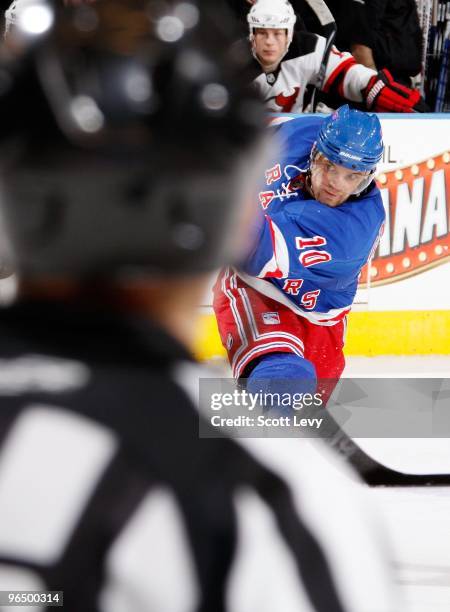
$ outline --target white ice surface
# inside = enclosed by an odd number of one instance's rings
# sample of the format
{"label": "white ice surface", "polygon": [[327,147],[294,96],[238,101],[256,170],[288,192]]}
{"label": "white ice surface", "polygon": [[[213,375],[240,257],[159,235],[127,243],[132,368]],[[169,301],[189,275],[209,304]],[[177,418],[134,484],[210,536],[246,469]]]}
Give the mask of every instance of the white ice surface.
{"label": "white ice surface", "polygon": [[[372,488],[369,493],[383,518],[389,535],[395,566],[395,577],[403,590],[407,608],[398,612],[450,612],[450,487]],[[450,439],[359,439],[361,446],[373,456],[387,465],[415,473],[440,472],[450,473]],[[412,357],[348,358],[344,375],[350,377],[426,377],[445,378],[450,377],[450,356]],[[229,369],[217,363],[223,376],[230,376]]]}
{"label": "white ice surface", "polygon": [[450,487],[425,487],[403,488],[372,488],[369,493],[374,499],[385,522],[389,537],[395,564],[395,577],[404,593],[408,612],[448,612],[450,608]]}
{"label": "white ice surface", "polygon": [[386,378],[390,377],[439,378],[450,378],[450,355],[431,355],[429,356],[388,356],[366,357],[346,357],[346,366],[343,376],[348,377],[369,377]]}
{"label": "white ice surface", "polygon": [[[396,578],[404,591],[408,612],[450,612],[450,487],[395,488],[373,488],[370,492],[384,519],[389,534],[395,562]],[[417,473],[450,472],[450,439],[359,439],[359,444],[373,456],[387,465]],[[445,378],[450,377],[450,356],[405,357],[348,358],[344,376],[355,377],[428,377]]]}
{"label": "white ice surface", "polygon": [[[381,460],[388,466],[402,471],[418,473],[443,472],[450,473],[450,440],[445,438],[428,439],[424,438],[416,439],[409,438],[405,439],[357,439],[358,444],[367,452],[376,459]],[[404,356],[400,357],[347,357],[347,365],[344,372],[344,377],[355,378],[446,378],[450,378],[450,356],[435,356],[417,357]]]}

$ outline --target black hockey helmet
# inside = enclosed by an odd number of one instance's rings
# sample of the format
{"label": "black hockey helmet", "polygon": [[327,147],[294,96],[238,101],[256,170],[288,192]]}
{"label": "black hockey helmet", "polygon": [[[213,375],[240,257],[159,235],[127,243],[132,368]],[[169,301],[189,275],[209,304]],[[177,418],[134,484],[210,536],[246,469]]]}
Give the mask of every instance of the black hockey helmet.
{"label": "black hockey helmet", "polygon": [[[210,270],[234,257],[243,199],[253,199],[247,191],[262,167],[263,106],[248,86],[247,57],[233,46],[234,22],[214,3],[198,0],[101,0],[75,8],[63,8],[61,0],[18,0],[0,55],[0,97],[2,128],[0,135],[0,176],[2,220],[17,269],[28,276],[43,275],[78,277],[100,275],[188,273]],[[0,257],[6,257],[3,238]]]}

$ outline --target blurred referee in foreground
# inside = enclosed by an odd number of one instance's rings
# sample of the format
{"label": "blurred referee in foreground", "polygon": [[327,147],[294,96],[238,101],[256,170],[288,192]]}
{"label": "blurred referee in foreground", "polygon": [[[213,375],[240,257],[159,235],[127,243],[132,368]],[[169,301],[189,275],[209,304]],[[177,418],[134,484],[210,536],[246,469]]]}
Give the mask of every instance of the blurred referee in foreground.
{"label": "blurred referee in foreground", "polygon": [[12,257],[21,279],[17,302],[0,313],[0,590],[63,591],[66,612],[311,612],[391,612],[397,610],[370,508],[361,501],[359,488],[322,448],[292,440],[247,440],[241,446],[229,439],[199,439],[195,394],[199,372],[190,355],[196,310],[210,271],[238,256],[245,241],[245,223],[257,173],[265,166],[261,151],[266,150],[260,104],[244,87],[246,66],[229,52],[233,24],[210,3],[133,0],[101,0],[89,6],[64,8],[61,2],[29,0],[16,7],[15,18],[0,52],[2,128],[0,137],[2,258]]}

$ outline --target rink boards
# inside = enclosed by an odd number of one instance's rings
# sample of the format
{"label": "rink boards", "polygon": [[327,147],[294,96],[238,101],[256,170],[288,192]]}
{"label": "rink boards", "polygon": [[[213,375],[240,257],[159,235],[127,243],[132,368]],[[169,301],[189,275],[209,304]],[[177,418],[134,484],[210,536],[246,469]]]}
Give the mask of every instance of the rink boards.
{"label": "rink boards", "polygon": [[[405,115],[381,114],[385,149],[384,156],[379,168],[378,180],[386,212],[385,230],[371,264],[364,269],[354,308],[349,318],[346,355],[405,355],[450,354],[450,114]],[[211,295],[209,291],[204,301],[197,351],[198,357],[209,358],[224,355],[211,307]]]}

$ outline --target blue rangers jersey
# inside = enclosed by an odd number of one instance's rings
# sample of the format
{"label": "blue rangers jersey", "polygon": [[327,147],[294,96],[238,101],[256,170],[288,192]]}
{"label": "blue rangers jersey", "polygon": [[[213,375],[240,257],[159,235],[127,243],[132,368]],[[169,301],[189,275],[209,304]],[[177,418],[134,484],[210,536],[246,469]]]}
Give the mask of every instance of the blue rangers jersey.
{"label": "blue rangers jersey", "polygon": [[306,175],[311,149],[317,137],[323,118],[315,116],[304,116],[286,122],[275,128],[281,137],[282,145],[280,161],[266,171],[264,188],[258,196],[264,213],[264,219],[255,248],[238,272],[245,282],[265,295],[283,303],[299,314],[318,324],[331,325],[342,319],[349,310],[353,302],[361,269],[375,250],[385,217],[380,191],[374,181],[360,196],[352,196],[342,205],[331,207],[314,200],[305,187]]}

